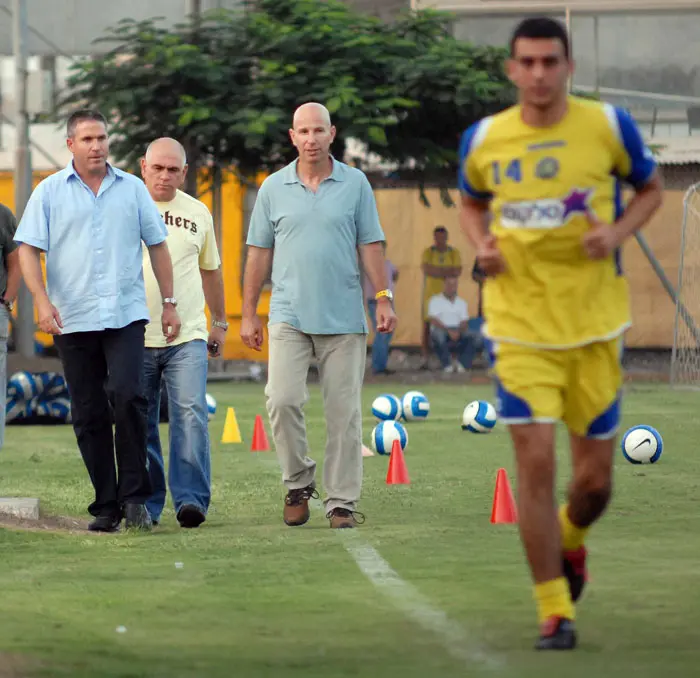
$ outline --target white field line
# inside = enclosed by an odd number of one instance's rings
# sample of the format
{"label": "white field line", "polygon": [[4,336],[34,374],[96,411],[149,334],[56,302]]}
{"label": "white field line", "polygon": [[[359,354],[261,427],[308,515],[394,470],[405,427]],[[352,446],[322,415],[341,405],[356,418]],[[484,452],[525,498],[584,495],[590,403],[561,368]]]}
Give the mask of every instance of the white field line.
{"label": "white field line", "polygon": [[[398,610],[424,630],[434,635],[452,657],[472,668],[478,667],[493,670],[502,670],[506,664],[504,658],[484,648],[473,635],[458,623],[450,618],[412,585],[400,577],[376,549],[363,540],[356,529],[334,531],[342,540],[343,546],[356,563],[360,570],[378,590],[390,600]],[[259,454],[258,459],[263,467],[270,471],[280,471],[276,456],[268,457]],[[310,504],[313,509],[323,514],[323,503],[317,499],[311,499]]]}

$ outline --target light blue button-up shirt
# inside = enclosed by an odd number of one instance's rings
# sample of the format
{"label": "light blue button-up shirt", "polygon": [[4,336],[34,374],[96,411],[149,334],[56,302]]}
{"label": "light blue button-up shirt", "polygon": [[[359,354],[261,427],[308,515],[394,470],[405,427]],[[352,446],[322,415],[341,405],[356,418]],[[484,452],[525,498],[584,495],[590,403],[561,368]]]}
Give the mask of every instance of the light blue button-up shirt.
{"label": "light blue button-up shirt", "polygon": [[167,238],[167,229],[144,183],[138,178],[109,165],[97,195],[78,176],[71,162],[68,166],[43,180],[32,193],[15,234],[15,241],[36,247],[46,252],[47,291],[63,322],[63,334],[123,327],[137,320],[149,320],[142,269],[142,240],[148,247],[162,242]]}
{"label": "light blue button-up shirt", "polygon": [[367,334],[368,328],[364,307],[357,246],[384,240],[372,187],[363,172],[333,159],[332,174],[319,185],[316,193],[305,187],[297,175],[297,160],[266,178],[260,188],[250,221],[247,244],[263,248],[274,248],[271,278],[273,286],[270,303],[269,324],[284,322],[308,334]]}

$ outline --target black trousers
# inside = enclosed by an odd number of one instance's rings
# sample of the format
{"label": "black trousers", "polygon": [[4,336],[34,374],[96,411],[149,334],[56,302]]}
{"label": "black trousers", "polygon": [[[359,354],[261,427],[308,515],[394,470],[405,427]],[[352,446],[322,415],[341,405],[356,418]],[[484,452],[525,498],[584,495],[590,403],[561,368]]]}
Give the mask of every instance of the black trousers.
{"label": "black trousers", "polygon": [[[147,401],[144,394],[144,380],[143,375],[145,322],[139,321],[119,329],[58,335],[54,339],[61,360],[70,397],[73,426],[82,458],[87,469],[95,491],[95,501],[87,508],[91,515],[123,515],[123,506],[128,503],[144,503],[152,492],[147,466]],[[113,408],[111,408],[108,390],[112,398]],[[115,436],[112,426],[114,420]]]}

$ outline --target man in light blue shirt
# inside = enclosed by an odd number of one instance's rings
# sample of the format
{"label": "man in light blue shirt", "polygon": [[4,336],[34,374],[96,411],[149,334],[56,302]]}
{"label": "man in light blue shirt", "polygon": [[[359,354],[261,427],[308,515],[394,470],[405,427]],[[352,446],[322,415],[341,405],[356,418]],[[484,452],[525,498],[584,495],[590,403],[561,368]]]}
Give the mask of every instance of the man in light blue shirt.
{"label": "man in light blue shirt", "polygon": [[382,231],[371,186],[363,172],[336,160],[329,153],[336,132],[325,106],[309,102],[295,111],[290,137],[300,156],[293,163],[268,177],[261,186],[251,218],[247,240],[248,250],[244,277],[241,337],[246,345],[260,351],[263,338],[262,324],[256,313],[261,290],[271,266],[272,290],[270,306],[267,405],[273,436],[287,491],[283,515],[286,525],[303,525],[309,518],[308,500],[316,494],[315,462],[310,459],[302,409],[308,397],[306,382],[312,356],[318,358],[328,433],[324,467],[325,511],[332,528],[355,527],[362,480],[362,428],[361,391],[364,373],[368,327],[365,314],[359,260],[377,293],[377,331],[392,332],[397,322],[386,278]]}
{"label": "man in light blue shirt", "polygon": [[[151,492],[146,453],[146,403],[142,373],[145,325],[149,321],[142,269],[142,241],[147,245],[163,299],[163,332],[171,341],[178,335],[180,324],[173,295],[172,267],[166,242],[167,230],[142,180],[111,166],[107,161],[109,149],[105,118],[97,111],[83,110],[75,112],[67,121],[67,144],[74,157],[67,167],[43,180],[31,195],[15,235],[22,274],[36,305],[40,330],[53,335],[71,397],[73,425],[79,448],[95,491],[95,500],[87,509],[95,517],[88,529],[95,531],[117,531],[124,516],[128,527],[147,529],[152,525],[144,504]],[[47,290],[44,286],[40,258],[42,251],[46,254]],[[112,431],[112,417],[116,428],[116,446]],[[111,409],[108,390],[114,401]]]}

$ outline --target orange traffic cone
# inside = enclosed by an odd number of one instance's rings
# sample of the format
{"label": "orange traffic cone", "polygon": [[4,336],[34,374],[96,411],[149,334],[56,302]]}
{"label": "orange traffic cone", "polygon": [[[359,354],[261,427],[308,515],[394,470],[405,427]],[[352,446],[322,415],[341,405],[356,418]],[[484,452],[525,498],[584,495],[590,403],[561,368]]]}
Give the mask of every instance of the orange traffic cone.
{"label": "orange traffic cone", "polygon": [[395,439],[392,444],[392,448],[388,468],[386,480],[386,484],[410,484],[410,481],[402,449],[399,440]]}
{"label": "orange traffic cone", "polygon": [[518,522],[517,510],[510,484],[505,469],[501,468],[497,473],[497,477],[492,509],[491,520],[491,524],[514,524]]}
{"label": "orange traffic cone", "polygon": [[269,444],[261,415],[257,414],[255,418],[254,428],[251,445],[251,451],[265,451],[269,450]]}

